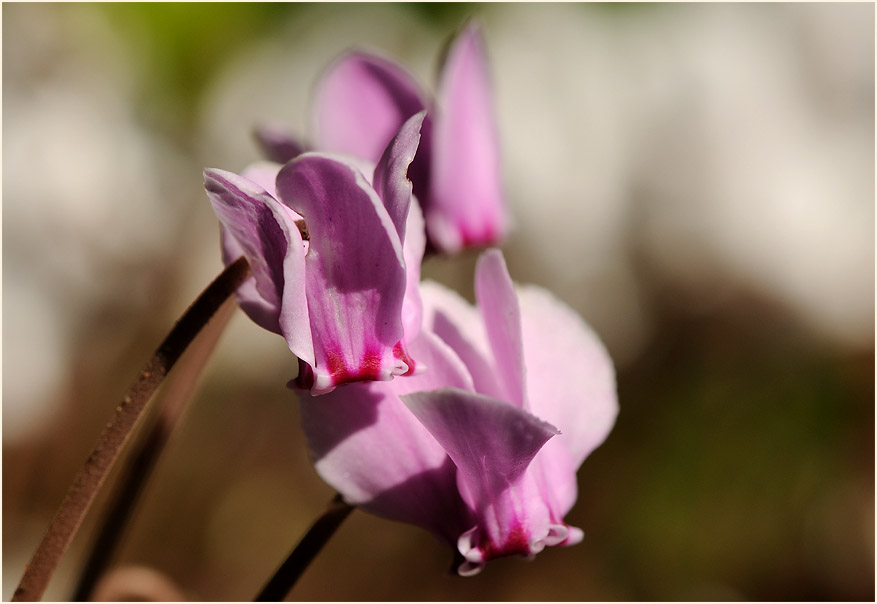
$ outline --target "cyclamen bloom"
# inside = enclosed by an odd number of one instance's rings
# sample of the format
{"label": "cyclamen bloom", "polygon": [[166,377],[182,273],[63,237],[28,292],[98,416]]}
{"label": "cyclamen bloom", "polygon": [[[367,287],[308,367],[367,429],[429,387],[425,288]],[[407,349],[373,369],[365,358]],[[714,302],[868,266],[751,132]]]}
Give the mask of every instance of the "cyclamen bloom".
{"label": "cyclamen bloom", "polygon": [[[264,163],[252,167],[241,176],[221,170],[205,169],[205,189],[221,225],[223,258],[227,265],[243,254],[250,263],[253,276],[238,291],[241,306],[256,323],[285,337],[291,351],[300,359],[297,385],[319,395],[341,384],[364,380],[388,380],[394,376],[411,374],[416,368],[405,343],[416,336],[420,326],[421,304],[417,287],[424,248],[423,221],[405,173],[416,152],[423,113],[405,122],[376,165],[336,155],[306,152],[284,166]],[[306,225],[308,240],[303,239],[299,225]]]}
{"label": "cyclamen bloom", "polygon": [[424,327],[410,349],[427,368],[420,374],[388,382],[351,385],[317,400],[301,396],[302,423],[318,473],[350,503],[382,516],[419,525],[457,548],[464,561],[457,570],[462,576],[477,573],[489,559],[515,554],[532,555],[551,545],[573,545],[583,538],[582,530],[566,525],[563,519],[577,498],[576,471],[588,454],[608,436],[617,413],[614,372],[608,353],[590,328],[571,310],[541,288],[528,287],[515,290],[500,252],[492,249],[480,257],[476,272],[477,311],[454,293],[434,283],[423,283]]}
{"label": "cyclamen bloom", "polygon": [[438,251],[452,253],[468,247],[496,244],[506,235],[507,216],[502,192],[498,138],[482,39],[478,26],[471,24],[463,30],[450,47],[442,69],[436,99],[428,104],[413,77],[401,67],[386,59],[360,52],[349,53],[334,63],[319,83],[316,96],[315,143],[318,149],[348,153],[376,161],[389,140],[405,120],[428,107],[428,114],[423,126],[421,148],[411,168],[414,191],[422,205],[430,244]]}

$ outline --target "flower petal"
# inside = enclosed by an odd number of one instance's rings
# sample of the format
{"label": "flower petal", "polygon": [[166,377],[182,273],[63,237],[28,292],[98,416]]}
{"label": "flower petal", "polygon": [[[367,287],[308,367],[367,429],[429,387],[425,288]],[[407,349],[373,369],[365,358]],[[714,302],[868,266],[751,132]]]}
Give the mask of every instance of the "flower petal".
{"label": "flower petal", "polygon": [[579,466],[589,453],[604,441],[614,424],[618,411],[615,376],[612,362],[605,347],[595,333],[575,312],[544,289],[533,286],[519,287],[525,360],[528,370],[527,380],[531,410],[562,428],[563,434],[556,440],[569,450],[575,469]]}
{"label": "flower petal", "polygon": [[315,107],[315,138],[318,149],[354,154],[376,162],[393,136],[405,120],[424,109],[422,97],[417,85],[405,70],[389,60],[359,52],[352,52],[342,57],[331,66],[318,84]]}
{"label": "flower petal", "polygon": [[405,360],[401,311],[407,282],[402,247],[395,227],[381,201],[360,171],[340,158],[324,154],[306,153],[284,166],[276,179],[279,199],[305,219],[310,237],[306,258],[306,292],[314,341],[315,363],[311,366],[312,372],[304,371],[299,374],[299,387],[310,387],[315,394],[330,391],[339,384],[363,380],[387,380],[413,370]]}
{"label": "flower petal", "polygon": [[505,393],[498,381],[492,365],[492,355],[484,325],[478,310],[464,299],[456,292],[436,282],[426,280],[421,283],[420,291],[424,306],[424,328],[432,331],[451,347],[464,363],[472,376],[476,392],[496,398],[502,399]]}
{"label": "flower petal", "polygon": [[416,114],[407,120],[389,143],[374,169],[373,186],[384,204],[397,230],[399,237],[404,241],[407,215],[412,196],[412,185],[407,176],[408,168],[415,156],[420,140],[420,131],[426,112],[424,111]]}
{"label": "flower petal", "polygon": [[476,265],[475,289],[478,306],[484,321],[492,351],[497,375],[507,395],[503,399],[527,410],[525,383],[525,369],[521,329],[521,320],[517,296],[502,253],[496,249],[490,249],[481,254]]}
{"label": "flower petal", "polygon": [[471,389],[471,381],[459,359],[435,335],[425,332],[411,344],[411,351],[430,368],[421,374],[391,381],[352,384],[316,398],[305,395],[300,396],[302,424],[317,472],[350,503],[387,518],[411,523],[425,528],[454,545],[458,537],[473,521],[457,491],[456,469],[444,450],[398,398],[401,394],[448,385]]}
{"label": "flower petal", "polygon": [[[260,161],[249,165],[242,171],[241,176],[255,183],[261,187],[273,197],[277,199],[276,190],[276,178],[282,165],[272,161]],[[296,220],[301,216],[295,215]]]}
{"label": "flower petal", "polygon": [[205,190],[223,229],[223,256],[227,264],[243,254],[250,264],[253,277],[239,291],[241,306],[256,323],[265,328],[284,335],[292,352],[307,362],[313,362],[313,350],[307,304],[304,292],[305,280],[304,245],[298,228],[295,223],[297,216],[253,181],[233,173],[215,169],[204,170]]}
{"label": "flower petal", "polygon": [[406,290],[402,310],[402,319],[406,341],[412,341],[420,331],[423,320],[423,307],[420,288],[421,266],[426,243],[423,214],[416,199],[412,198],[406,222],[406,234],[403,245],[403,253],[406,269]]}
{"label": "flower petal", "polygon": [[446,388],[401,396],[402,400],[447,452],[459,470],[458,484],[462,497],[474,510],[478,518],[478,525],[484,532],[473,546],[481,552],[473,555],[475,562],[492,557],[517,553],[531,553],[530,547],[534,539],[544,539],[548,532],[549,516],[536,484],[526,471],[534,457],[550,438],[559,433],[556,428],[521,409],[502,401],[456,388]]}
{"label": "flower petal", "polygon": [[454,253],[464,247],[496,244],[506,232],[506,214],[501,185],[499,145],[486,62],[480,31],[476,25],[470,24],[456,39],[450,49],[443,67],[432,125],[432,159],[429,194],[430,202],[424,209],[430,238],[440,250]]}
{"label": "flower petal", "polygon": [[407,175],[407,171],[417,152],[420,139],[420,129],[426,112],[420,112],[407,120],[388,146],[374,170],[373,185],[389,214],[403,243],[403,255],[406,267],[407,284],[402,313],[406,339],[410,340],[417,336],[422,318],[422,305],[419,292],[420,268],[425,248],[424,222],[421,211],[412,194],[412,184]]}
{"label": "flower petal", "polygon": [[556,428],[530,414],[503,401],[457,388],[448,388],[424,392],[416,392],[402,396],[402,400],[444,448],[461,471],[468,477],[467,484],[473,488],[473,496],[480,490],[490,497],[505,490],[523,474],[532,459],[550,437],[560,433]]}
{"label": "flower petal", "polygon": [[256,141],[266,158],[283,165],[305,151],[305,146],[288,133],[284,127],[273,124],[263,124],[256,129],[253,134]]}

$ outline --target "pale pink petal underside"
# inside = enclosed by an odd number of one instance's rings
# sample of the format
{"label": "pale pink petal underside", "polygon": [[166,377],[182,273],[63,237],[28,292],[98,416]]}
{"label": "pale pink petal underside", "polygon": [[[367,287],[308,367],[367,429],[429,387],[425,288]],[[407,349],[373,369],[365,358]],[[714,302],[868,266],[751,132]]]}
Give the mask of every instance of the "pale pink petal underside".
{"label": "pale pink petal underside", "polygon": [[529,398],[531,411],[560,427],[563,432],[554,446],[562,444],[569,450],[575,469],[579,466],[589,453],[603,442],[611,430],[618,412],[618,406],[614,368],[606,348],[595,333],[578,314],[544,289],[532,285],[519,288]]}
{"label": "pale pink petal underside", "polygon": [[502,253],[495,248],[482,253],[476,265],[475,286],[477,303],[485,324],[494,359],[496,372],[507,395],[504,399],[522,408],[527,408],[525,386],[526,382],[521,331],[521,320],[517,296]]}

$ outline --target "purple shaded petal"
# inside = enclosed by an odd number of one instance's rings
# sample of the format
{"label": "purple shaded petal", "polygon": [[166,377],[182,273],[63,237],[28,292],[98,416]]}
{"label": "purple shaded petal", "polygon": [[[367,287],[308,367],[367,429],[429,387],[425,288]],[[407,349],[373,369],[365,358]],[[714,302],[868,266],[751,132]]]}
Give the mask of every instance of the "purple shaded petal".
{"label": "purple shaded petal", "polygon": [[485,324],[493,355],[496,371],[507,395],[504,399],[522,408],[528,408],[526,401],[524,356],[521,331],[521,320],[517,296],[502,254],[499,250],[492,249],[485,252],[479,257],[476,268],[475,283],[476,299]]}
{"label": "purple shaded petal", "polygon": [[[236,293],[239,306],[258,326],[281,335],[279,321],[279,310],[275,301],[269,302],[259,293],[256,278],[252,276],[242,283]],[[242,256],[245,256],[244,249],[222,224],[220,224],[220,232],[223,263],[227,266]]]}
{"label": "purple shaded petal", "polygon": [[223,259],[227,264],[243,254],[250,264],[253,276],[239,291],[242,307],[255,322],[265,328],[284,335],[292,352],[305,361],[312,362],[314,358],[307,304],[304,293],[305,277],[304,245],[298,228],[295,224],[296,215],[276,200],[261,187],[248,179],[226,171],[207,168],[204,172],[205,190],[223,229]]}
{"label": "purple shaded petal", "polygon": [[284,164],[306,151],[305,146],[288,133],[284,127],[274,124],[265,124],[258,127],[254,132],[254,138],[267,159],[280,164]]}
{"label": "purple shaded petal", "polygon": [[408,174],[413,186],[414,195],[419,199],[422,205],[429,202],[429,184],[431,176],[432,150],[432,120],[428,112],[421,125],[420,132],[420,143],[413,161],[409,167]]}
{"label": "purple shaded petal", "polygon": [[556,428],[521,409],[500,400],[453,388],[413,393],[400,398],[444,448],[459,470],[458,485],[463,499],[477,512],[479,533],[472,542],[471,562],[478,562],[503,555],[532,553],[532,544],[545,539],[549,531],[550,517],[534,479],[527,471],[531,461],[547,441],[559,432]]}
{"label": "purple shaded petal", "polygon": [[399,236],[404,242],[406,221],[412,196],[412,185],[407,176],[408,168],[415,156],[420,140],[420,131],[426,111],[417,114],[408,119],[389,143],[374,170],[373,187],[383,202],[397,230]]}
{"label": "purple shaded petal", "polygon": [[358,169],[338,158],[323,154],[305,153],[285,166],[277,177],[277,188],[280,200],[305,218],[310,236],[310,245],[305,259],[307,300],[314,340],[315,364],[311,365],[312,372],[300,372],[298,385],[310,388],[316,394],[330,391],[339,384],[363,380],[387,380],[410,371],[403,342],[402,304],[406,286],[406,276],[401,242],[394,226],[380,199]]}
{"label": "purple shaded petal", "polygon": [[456,470],[444,450],[400,400],[399,396],[415,390],[432,389],[449,384],[461,388],[471,388],[471,381],[459,359],[435,336],[425,331],[411,346],[412,352],[430,369],[421,374],[391,381],[353,384],[316,398],[301,395],[302,425],[317,471],[326,482],[341,493],[348,502],[385,517],[421,526],[454,545],[458,537],[473,521],[456,488]]}
{"label": "purple shaded petal", "polygon": [[592,450],[604,441],[614,424],[618,411],[615,376],[612,362],[604,346],[592,329],[571,309],[545,290],[534,286],[519,288],[529,398],[532,411],[561,427],[563,432],[555,446],[562,444],[570,453],[573,467],[577,468]]}
{"label": "purple shaded petal", "polygon": [[429,204],[424,208],[431,241],[442,251],[455,252],[464,247],[496,244],[506,232],[506,214],[501,185],[499,145],[485,55],[479,29],[471,24],[460,34],[451,47],[442,71],[433,119],[432,142],[432,157]]}
{"label": "purple shaded petal", "polygon": [[406,119],[424,109],[422,97],[417,85],[405,70],[388,60],[354,51],[344,56],[333,64],[319,82],[315,101],[315,139],[319,149],[353,154],[377,162],[390,140]]}

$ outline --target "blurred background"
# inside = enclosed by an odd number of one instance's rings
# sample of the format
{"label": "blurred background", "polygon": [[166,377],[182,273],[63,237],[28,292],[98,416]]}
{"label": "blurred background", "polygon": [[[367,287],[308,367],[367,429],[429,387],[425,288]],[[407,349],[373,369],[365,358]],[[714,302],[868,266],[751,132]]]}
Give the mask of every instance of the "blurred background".
{"label": "blurred background", "polygon": [[[313,84],[326,63],[353,45],[392,54],[433,90],[441,48],[469,16],[481,19],[489,53],[502,143],[507,196],[517,228],[504,247],[513,278],[546,286],[581,313],[603,338],[616,363],[621,410],[615,430],[579,471],[579,501],[566,521],[586,531],[582,545],[547,550],[533,560],[499,559],[474,579],[448,575],[451,553],[422,530],[355,511],[290,595],[306,600],[874,600],[874,224],[874,6],[870,4],[488,4],[3,4],[3,399],[2,598],[9,598],[71,481],[130,382],[186,306],[221,269],[217,223],[201,186],[204,166],[238,171],[259,157],[250,132],[258,123],[278,122],[307,139]],[[135,514],[115,563],[117,584],[144,578],[144,597],[250,600],[333,495],[307,460],[294,395],[284,387],[296,367],[281,338],[263,331],[237,311]],[[46,598],[68,600],[102,510],[100,499],[55,577]],[[475,252],[455,259],[430,259],[423,272],[471,296]]]}

